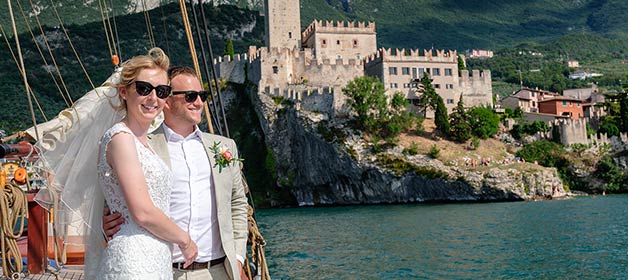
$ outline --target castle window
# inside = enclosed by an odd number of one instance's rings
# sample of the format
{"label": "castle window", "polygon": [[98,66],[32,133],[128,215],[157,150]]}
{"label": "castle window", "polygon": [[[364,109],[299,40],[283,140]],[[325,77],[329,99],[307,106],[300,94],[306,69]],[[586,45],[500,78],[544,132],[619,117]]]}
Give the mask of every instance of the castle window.
{"label": "castle window", "polygon": [[392,75],[397,75],[397,68],[395,67],[389,67],[389,74]]}
{"label": "castle window", "polygon": [[321,44],[322,47],[326,47],[326,39],[322,39]]}
{"label": "castle window", "polygon": [[453,84],[446,84],[446,89],[453,89]]}
{"label": "castle window", "polygon": [[454,104],[454,100],[452,99],[447,99],[447,104]]}
{"label": "castle window", "polygon": [[408,83],[404,83],[403,86],[405,88],[409,88],[410,86],[410,84]]}
{"label": "castle window", "polygon": [[337,55],[337,59],[342,59],[342,56],[341,55]]}
{"label": "castle window", "polygon": [[[418,68],[419,70],[419,78],[422,78],[423,77],[425,73],[425,69],[423,68]],[[429,71],[428,72],[429,74]]]}
{"label": "castle window", "polygon": [[292,32],[289,32],[288,36],[289,34],[289,39],[292,39]]}
{"label": "castle window", "polygon": [[337,45],[340,45],[340,40],[337,40]]}
{"label": "castle window", "polygon": [[359,61],[361,58],[359,54],[357,56],[356,54],[356,59]]}
{"label": "castle window", "polygon": [[440,84],[434,84],[434,88],[437,89],[439,89],[440,88]]}
{"label": "castle window", "polygon": [[454,75],[452,73],[452,69],[450,68],[445,68],[444,72],[445,76],[450,76]]}
{"label": "castle window", "polygon": [[273,74],[278,74],[278,66],[273,66]]}
{"label": "castle window", "polygon": [[353,41],[353,45],[354,49],[356,47],[358,47],[358,40],[354,39]]}
{"label": "castle window", "polygon": [[402,75],[410,75],[410,68],[408,67],[402,67]]}
{"label": "castle window", "polygon": [[440,68],[433,68],[432,71],[433,76],[440,76]]}
{"label": "castle window", "polygon": [[398,88],[398,84],[396,83],[392,83],[390,84],[391,88]]}

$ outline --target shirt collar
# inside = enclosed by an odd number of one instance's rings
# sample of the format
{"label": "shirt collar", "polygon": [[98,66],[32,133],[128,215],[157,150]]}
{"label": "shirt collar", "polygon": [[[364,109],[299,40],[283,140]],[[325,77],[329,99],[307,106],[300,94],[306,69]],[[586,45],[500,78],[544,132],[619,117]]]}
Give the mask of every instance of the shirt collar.
{"label": "shirt collar", "polygon": [[199,126],[195,126],[194,131],[187,136],[188,137],[183,137],[183,136],[177,133],[170,128],[164,123],[163,122],[164,130],[164,135],[168,143],[169,142],[177,142],[185,140],[194,139],[201,139],[201,137],[202,133],[198,127]]}

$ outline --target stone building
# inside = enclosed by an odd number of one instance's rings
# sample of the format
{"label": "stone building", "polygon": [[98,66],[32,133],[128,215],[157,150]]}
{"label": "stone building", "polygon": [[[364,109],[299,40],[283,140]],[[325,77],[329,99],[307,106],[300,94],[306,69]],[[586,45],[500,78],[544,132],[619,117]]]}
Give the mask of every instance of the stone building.
{"label": "stone building", "polygon": [[467,106],[487,105],[492,106],[492,91],[490,71],[473,71],[471,76],[468,71],[463,71],[459,74],[457,62],[458,54],[454,51],[425,51],[421,54],[416,50],[410,50],[407,56],[403,50],[392,55],[391,50],[377,49],[375,22],[335,22],[314,20],[304,31],[300,33],[300,0],[265,0],[265,12],[266,46],[259,48],[251,45],[247,55],[240,55],[235,59],[221,58],[214,61],[219,76],[231,81],[239,81],[244,73],[249,81],[257,85],[260,94],[279,95],[296,101],[301,108],[321,112],[328,113],[332,116],[344,115],[345,98],[341,91],[350,81],[357,77],[367,75],[379,77],[390,95],[399,90],[403,92],[410,98],[410,77],[420,77],[426,72],[433,80],[437,93],[443,96],[450,113],[461,94]]}
{"label": "stone building", "polygon": [[413,94],[418,84],[414,81],[421,78],[426,74],[432,78],[432,84],[436,91],[442,98],[450,113],[455,107],[461,95],[463,95],[463,101],[466,107],[479,106],[492,106],[492,84],[489,70],[481,71],[474,70],[471,77],[466,69],[458,75],[457,51],[425,50],[399,50],[381,49],[365,59],[365,75],[377,77],[384,83],[388,96],[398,92],[404,93],[408,99],[419,98]]}
{"label": "stone building", "polygon": [[328,60],[332,63],[339,59],[345,60],[352,59],[359,61],[368,55],[375,53],[377,49],[375,23],[371,22],[367,23],[357,22],[336,22],[336,23],[328,21],[324,23],[315,19],[306,29],[302,34],[302,43],[304,48],[312,49],[318,63]]}

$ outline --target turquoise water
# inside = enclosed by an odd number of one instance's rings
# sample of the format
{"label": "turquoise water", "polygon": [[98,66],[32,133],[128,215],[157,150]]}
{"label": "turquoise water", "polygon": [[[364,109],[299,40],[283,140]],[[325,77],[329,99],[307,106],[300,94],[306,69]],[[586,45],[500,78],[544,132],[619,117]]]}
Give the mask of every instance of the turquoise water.
{"label": "turquoise water", "polygon": [[257,218],[262,232],[268,243],[266,253],[272,279],[628,279],[628,195],[587,197],[553,201],[472,204],[444,204],[364,206],[259,210]]}

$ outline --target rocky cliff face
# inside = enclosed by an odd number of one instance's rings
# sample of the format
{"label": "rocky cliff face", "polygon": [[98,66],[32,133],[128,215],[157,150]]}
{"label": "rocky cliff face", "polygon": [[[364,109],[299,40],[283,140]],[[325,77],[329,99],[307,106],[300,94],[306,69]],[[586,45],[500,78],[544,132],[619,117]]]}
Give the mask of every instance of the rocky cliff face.
{"label": "rocky cliff face", "polygon": [[[540,167],[525,171],[513,168],[494,167],[481,171],[469,171],[446,165],[439,161],[422,155],[405,157],[393,149],[377,155],[370,154],[368,146],[359,135],[350,135],[343,139],[337,139],[333,144],[323,139],[316,129],[316,123],[326,117],[319,114],[294,109],[293,106],[277,105],[270,96],[251,93],[251,97],[259,117],[266,143],[276,155],[280,185],[289,189],[300,205],[320,205],[398,203],[429,201],[508,201],[534,199],[540,197],[548,198],[567,195],[555,169]],[[415,171],[402,173],[376,163],[374,159],[381,156],[401,159],[415,167]]]}

